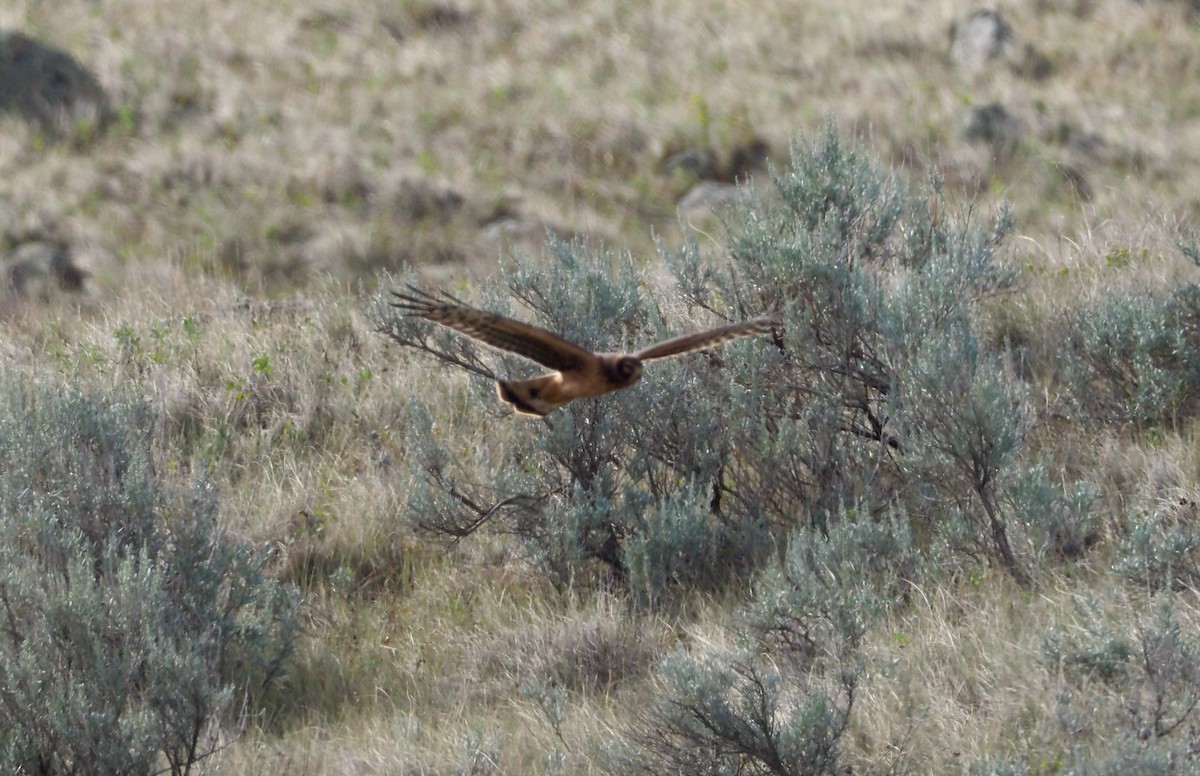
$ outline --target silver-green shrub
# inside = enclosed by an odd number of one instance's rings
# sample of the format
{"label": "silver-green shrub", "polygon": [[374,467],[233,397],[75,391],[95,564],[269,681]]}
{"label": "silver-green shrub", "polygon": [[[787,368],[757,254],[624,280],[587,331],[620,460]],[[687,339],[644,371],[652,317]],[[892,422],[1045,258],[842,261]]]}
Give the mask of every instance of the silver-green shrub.
{"label": "silver-green shrub", "polygon": [[851,661],[871,623],[888,608],[905,600],[915,579],[927,576],[923,568],[925,562],[913,544],[912,530],[900,515],[878,520],[852,510],[842,510],[827,536],[803,529],[793,532],[782,560],[770,563],[755,583],[755,597],[746,616],[759,644],[773,651],[785,651],[807,664],[826,659],[842,663]]}
{"label": "silver-green shrub", "polygon": [[1171,301],[1135,291],[1114,294],[1097,304],[1080,311],[1075,318],[1072,338],[1069,344],[1072,385],[1079,404],[1087,415],[1105,422],[1132,421],[1144,424],[1157,424],[1194,411],[1198,383],[1194,382],[1200,365],[1200,353],[1192,350],[1179,327],[1180,308]]}
{"label": "silver-green shrub", "polygon": [[[1105,422],[1129,421],[1144,425],[1166,425],[1194,416],[1200,408],[1200,285],[1184,282],[1166,295],[1152,294],[1136,287],[1113,293],[1097,303],[1084,307],[1075,315],[1070,337],[1063,345],[1072,390],[1086,417]],[[1195,260],[1195,247],[1183,246],[1183,252]]]}
{"label": "silver-green shrub", "polygon": [[848,724],[864,659],[860,645],[873,619],[941,571],[985,559],[1025,583],[1044,542],[1053,554],[1075,558],[1095,539],[1086,489],[1070,492],[1053,482],[1025,445],[1033,414],[1005,347],[984,334],[987,301],[1015,286],[997,252],[1012,226],[1004,215],[988,230],[947,214],[935,189],[911,193],[860,153],[845,150],[832,129],[814,143],[795,145],[789,166],[773,175],[770,193],[749,190],[727,221],[726,250],[714,256],[693,243],[666,254],[665,268],[578,244],[552,242],[547,262],[517,265],[480,292],[457,291],[472,305],[534,323],[595,351],[631,350],[682,331],[775,312],[782,321],[776,332],[646,366],[641,382],[614,394],[573,402],[540,421],[514,417],[494,399],[494,377],[528,377],[541,369],[493,351],[451,331],[400,315],[381,296],[368,311],[377,330],[410,350],[472,374],[470,422],[486,424],[505,444],[467,443],[444,426],[444,404],[416,402],[406,410],[407,518],[422,529],[456,541],[483,529],[519,537],[553,583],[564,589],[604,568],[608,582],[638,604],[658,609],[680,591],[718,591],[736,579],[746,584],[743,632],[735,645],[681,649],[657,667],[655,700],[613,744],[613,773],[840,773],[839,739]]}
{"label": "silver-green shrub", "polygon": [[[789,167],[775,174],[769,196],[750,191],[728,221],[727,254],[712,259],[691,243],[667,256],[668,279],[630,258],[575,244],[553,243],[549,262],[519,265],[468,302],[502,314],[516,315],[596,350],[634,348],[691,328],[776,312],[783,320],[778,332],[648,366],[641,382],[616,394],[572,403],[541,422],[522,419],[502,454],[474,459],[448,449],[449,439],[414,431],[406,437],[416,482],[407,504],[413,523],[456,539],[485,527],[521,536],[558,585],[568,585],[588,562],[598,562],[645,601],[658,601],[667,587],[711,588],[758,568],[799,526],[826,534],[848,504],[866,516],[901,509],[924,539],[952,540],[971,557],[981,549],[1021,581],[1029,575],[1010,527],[1027,522],[1012,495],[1032,468],[1023,460],[1028,419],[1024,388],[980,333],[983,303],[1014,285],[996,252],[1011,226],[1004,216],[988,231],[945,214],[934,191],[910,193],[862,154],[845,150],[832,128],[814,144],[796,144]],[[479,376],[473,384],[489,422],[504,423],[489,380],[497,375],[528,376],[538,369],[423,321],[404,318],[379,298],[369,311],[377,330],[407,347]]]}
{"label": "silver-green shrub", "polygon": [[1200,581],[1200,532],[1194,524],[1188,509],[1191,505],[1159,504],[1151,508],[1135,509],[1125,520],[1125,531],[1118,541],[1118,556],[1113,569],[1137,588],[1150,591],[1170,590],[1195,590]]}
{"label": "silver-green shrub", "polygon": [[[1043,659],[1062,676],[1068,690],[1060,695],[1060,718],[1069,721],[1068,736],[1093,727],[1093,718],[1102,714],[1126,722],[1126,735],[1098,747],[1086,747],[1089,759],[1078,764],[1076,773],[1194,773],[1197,736],[1196,714],[1200,696],[1200,640],[1178,616],[1170,592],[1149,598],[1141,607],[1146,611],[1130,626],[1109,625],[1095,607],[1081,607],[1081,627],[1068,631],[1053,629],[1043,643]],[[1096,705],[1097,694],[1082,692],[1090,683],[1098,681],[1116,691],[1112,709]],[[1081,689],[1080,696],[1088,698],[1087,705],[1073,705],[1074,689]]]}
{"label": "silver-green shrub", "polygon": [[858,677],[852,670],[831,683],[815,681],[790,665],[773,664],[769,659],[746,652],[700,656],[681,650],[664,659],[660,667],[661,692],[658,700],[640,716],[622,751],[609,765],[610,772],[637,774],[722,774],[726,773],[816,776],[843,773],[838,747],[852,711]]}
{"label": "silver-green shrub", "polygon": [[177,486],[162,480],[154,462],[154,416],[143,405],[111,396],[89,395],[5,379],[0,386],[0,658],[0,772],[33,774],[186,773],[225,741],[241,713],[254,712],[271,682],[279,677],[297,627],[295,592],[263,578],[261,553],[225,535],[218,524],[216,495],[207,485]]}

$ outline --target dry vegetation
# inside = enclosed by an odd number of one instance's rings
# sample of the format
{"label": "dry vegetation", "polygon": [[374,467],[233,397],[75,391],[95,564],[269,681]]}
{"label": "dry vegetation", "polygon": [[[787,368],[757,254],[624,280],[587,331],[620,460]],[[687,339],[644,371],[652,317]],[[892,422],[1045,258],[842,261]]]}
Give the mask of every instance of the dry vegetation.
{"label": "dry vegetation", "polygon": [[[1025,345],[1037,379],[1054,372],[1055,341],[1072,309],[1119,287],[1163,289],[1196,276],[1175,239],[1200,209],[1200,25],[1185,1],[1079,0],[1001,3],[1018,37],[1015,55],[971,75],[948,60],[948,29],[965,11],[957,3],[781,2],[322,0],[151,2],[144,0],[13,0],[0,6],[0,31],[16,31],[75,56],[109,96],[106,117],[79,116],[54,132],[16,109],[0,115],[0,234],[5,249],[31,237],[65,242],[89,275],[84,292],[0,297],[0,353],[6,373],[133,390],[160,409],[165,472],[211,477],[221,495],[223,525],[275,551],[272,573],[303,591],[305,627],[286,680],[265,712],[207,764],[217,773],[601,773],[609,745],[655,692],[655,661],[680,645],[716,650],[736,637],[745,590],[695,597],[650,614],[592,586],[556,592],[506,537],[473,538],[451,547],[426,541],[398,518],[414,475],[406,468],[408,404],[429,401],[436,434],[459,437],[462,459],[476,460],[541,426],[480,406],[475,385],[395,347],[370,329],[362,301],[383,276],[411,266],[431,284],[486,283],[515,256],[540,256],[547,233],[614,246],[655,263],[655,239],[676,245],[686,229],[719,254],[722,226],[701,211],[677,214],[676,203],[702,180],[722,182],[784,162],[795,133],[816,134],[831,116],[846,138],[912,179],[939,176],[950,208],[988,212],[1010,201],[1018,227],[1007,258],[1020,273],[1022,291],[995,301],[993,336]],[[1025,589],[986,565],[918,591],[864,640],[865,671],[842,755],[856,773],[960,773],[995,762],[1022,761],[1032,773],[1065,773],[1073,756],[1129,734],[1131,701],[1100,681],[1071,683],[1047,656],[1053,633],[1086,640],[1101,624],[1137,634],[1155,612],[1115,574],[1112,544],[1077,561],[1045,570]],[[1104,515],[1137,508],[1195,522],[1200,493],[1200,449],[1194,421],[1147,430],[1074,425],[1057,413],[1062,397],[1041,394],[1035,443],[1066,479],[1099,482]],[[962,137],[968,108],[1002,102],[1024,129],[1020,142],[1003,153]],[[1188,633],[1197,634],[1200,602],[1188,588],[1175,595],[1175,615]]]}

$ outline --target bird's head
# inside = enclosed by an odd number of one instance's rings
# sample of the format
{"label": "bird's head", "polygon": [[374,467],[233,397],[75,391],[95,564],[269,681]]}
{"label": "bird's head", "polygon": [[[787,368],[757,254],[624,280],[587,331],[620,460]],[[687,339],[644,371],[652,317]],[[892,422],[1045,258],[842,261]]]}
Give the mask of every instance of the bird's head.
{"label": "bird's head", "polygon": [[642,364],[641,360],[633,356],[625,355],[618,358],[613,367],[615,374],[616,381],[623,385],[629,385],[635,382],[640,378],[642,371]]}

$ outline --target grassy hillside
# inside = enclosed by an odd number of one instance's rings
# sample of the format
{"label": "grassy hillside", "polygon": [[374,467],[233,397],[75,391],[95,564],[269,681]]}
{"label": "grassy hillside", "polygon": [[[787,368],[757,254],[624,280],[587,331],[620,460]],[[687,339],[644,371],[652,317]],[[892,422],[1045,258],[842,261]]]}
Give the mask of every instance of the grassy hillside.
{"label": "grassy hillside", "polygon": [[[0,28],[28,39],[0,39],[0,78],[14,73],[31,40],[70,55],[107,96],[47,120],[12,79],[0,83],[0,245],[5,253],[32,239],[62,243],[88,275],[83,290],[0,293],[0,346],[6,377],[143,400],[155,410],[153,472],[173,492],[201,478],[213,486],[221,530],[267,553],[266,575],[300,591],[302,626],[284,676],[246,719],[220,728],[220,749],[202,765],[213,773],[613,773],[640,751],[645,773],[669,768],[663,741],[692,753],[715,751],[717,738],[686,740],[671,711],[693,709],[682,686],[746,688],[772,671],[783,688],[772,719],[802,739],[831,719],[839,768],[865,773],[1183,773],[1191,762],[1200,671],[1197,405],[1196,266],[1185,251],[1200,198],[1200,27],[1188,3],[1106,0],[1003,4],[1015,38],[1001,59],[972,72],[949,57],[950,26],[967,18],[958,4],[799,3],[385,2],[65,2],[0,6]],[[831,119],[845,147],[875,158],[913,192],[905,233],[880,244],[909,262],[876,289],[896,309],[954,273],[920,265],[920,229],[986,233],[1007,202],[1015,225],[981,274],[958,287],[981,368],[970,389],[993,387],[1011,403],[1019,443],[989,482],[954,468],[954,445],[928,444],[955,396],[909,333],[877,353],[913,398],[929,386],[934,403],[872,404],[906,420],[897,448],[853,444],[831,432],[828,474],[806,459],[794,491],[773,491],[761,535],[740,523],[735,541],[703,521],[675,545],[670,520],[709,514],[710,494],[687,491],[679,450],[653,449],[659,421],[734,390],[715,418],[756,417],[748,381],[772,368],[793,388],[803,379],[761,342],[650,374],[629,393],[587,402],[547,424],[507,414],[485,383],[382,336],[375,291],[403,277],[532,320],[507,290],[554,281],[561,292],[541,321],[612,348],[765,308],[773,281],[741,287],[721,274],[733,258],[761,256],[753,229],[783,199],[767,172],[791,170],[790,143],[818,146]],[[612,451],[618,497],[645,490],[662,500],[607,505],[638,523],[644,568],[626,576],[569,530],[588,523],[582,491],[545,485],[576,480],[570,451]],[[506,514],[457,541],[428,525],[450,509],[429,461],[486,506],[518,486],[554,494],[536,526]],[[677,206],[699,185],[749,177],[761,200],[742,211]],[[734,452],[717,480],[726,516],[770,467]],[[707,311],[658,251],[674,255],[689,236],[712,275]],[[808,626],[806,647],[790,649],[757,634],[771,600]],[[1002,104],[1018,132],[1013,143],[966,138],[971,109]],[[994,493],[1024,573],[999,558],[979,503]],[[865,561],[865,539],[838,526],[887,525],[901,508],[913,533],[888,534]],[[797,402],[807,430],[772,451],[808,451],[819,429],[845,429]],[[792,338],[813,309],[780,292]],[[547,237],[565,239],[573,270],[547,248]],[[810,529],[814,514],[837,515],[828,536]],[[630,314],[604,318],[608,293]],[[869,492],[876,512],[843,500]]]}
{"label": "grassy hillside", "polygon": [[[796,130],[815,131],[829,115],[887,162],[921,176],[936,172],[967,204],[1009,199],[1029,242],[1021,247],[1039,263],[1056,260],[1109,224],[1144,225],[1132,212],[1152,212],[1171,223],[1195,208],[1195,97],[1183,85],[1195,77],[1195,28],[1185,3],[1051,3],[1002,7],[1014,30],[1013,54],[977,73],[968,73],[948,59],[949,28],[966,14],[951,3],[880,9],[844,3],[756,5],[753,11],[720,3],[482,5],[423,2],[154,5],[135,1],[71,4],[13,3],[0,11],[0,28],[18,30],[75,56],[109,93],[115,115],[112,129],[98,141],[45,147],[20,120],[6,124],[4,153],[9,219],[22,229],[46,225],[88,248],[100,280],[119,286],[125,264],[163,264],[275,289],[300,288],[327,274],[349,280],[402,262],[473,267],[485,275],[509,250],[538,250],[547,229],[564,236],[583,234],[648,256],[653,232],[675,232],[675,204],[701,174],[726,179],[761,141],[777,161]],[[968,108],[1001,102],[1025,129],[1014,151],[994,162],[991,148],[962,138]]]}

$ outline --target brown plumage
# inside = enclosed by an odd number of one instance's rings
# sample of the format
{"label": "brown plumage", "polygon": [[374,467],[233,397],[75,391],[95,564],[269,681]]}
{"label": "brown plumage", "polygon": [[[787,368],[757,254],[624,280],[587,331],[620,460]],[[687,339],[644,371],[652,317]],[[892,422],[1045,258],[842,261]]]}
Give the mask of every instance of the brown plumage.
{"label": "brown plumage", "polygon": [[735,339],[768,332],[779,325],[778,319],[768,316],[669,339],[634,353],[595,353],[565,340],[547,330],[499,315],[469,307],[448,294],[435,296],[409,286],[408,293],[391,292],[398,299],[391,304],[406,313],[446,326],[493,347],[510,352],[554,370],[552,373],[525,380],[497,381],[497,392],[500,399],[512,405],[518,413],[541,417],[577,398],[598,396],[630,386],[640,378],[644,361],[665,358],[711,347]]}

